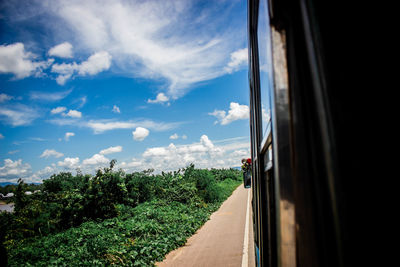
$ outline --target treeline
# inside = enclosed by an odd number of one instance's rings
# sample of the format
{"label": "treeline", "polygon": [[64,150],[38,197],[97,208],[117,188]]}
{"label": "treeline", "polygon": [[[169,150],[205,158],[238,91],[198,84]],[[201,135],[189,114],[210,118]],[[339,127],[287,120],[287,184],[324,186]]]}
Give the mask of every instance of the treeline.
{"label": "treeline", "polygon": [[[167,212],[165,218],[160,214],[154,218],[150,216],[151,221],[155,219],[163,231],[150,230],[146,232],[121,228],[113,232],[116,242],[107,241],[102,248],[75,251],[69,265],[82,258],[78,265],[82,265],[83,258],[90,266],[97,262],[101,265],[115,264],[118,260],[120,265],[151,264],[155,260],[159,260],[169,251],[184,242],[208,217],[232,192],[241,182],[240,172],[232,169],[197,169],[192,165],[174,172],[155,174],[150,170],[126,174],[123,170],[113,171],[114,159],[108,168],[99,169],[95,175],[72,174],[67,172],[54,175],[44,181],[40,192],[30,195],[24,193],[28,187],[23,181],[19,181],[14,193],[15,208],[13,213],[1,212],[0,217],[1,241],[8,252],[9,264],[19,266],[27,264],[38,265],[48,265],[61,259],[67,263],[70,252],[87,243],[91,238],[83,238],[73,230],[89,227],[93,231],[105,226],[104,233],[108,233],[110,227],[103,224],[109,221],[120,221],[122,226],[126,223],[133,226],[145,222],[150,215],[140,210],[150,205],[152,210],[163,209]],[[164,230],[167,238],[159,253],[148,255],[141,249],[149,247],[149,242],[160,237]],[[173,216],[181,217],[186,212],[188,221],[182,220],[178,224],[186,225],[186,230],[181,229],[179,234],[174,232],[178,227]],[[53,239],[61,234],[72,243],[60,250],[59,238]],[[118,247],[128,243],[119,251],[110,252],[111,247]],[[174,233],[180,238],[168,239],[170,233]],[[64,254],[53,253],[49,247],[59,252],[64,250]],[[196,219],[190,218],[199,214],[203,214]],[[156,250],[161,248],[157,242]],[[38,247],[48,247],[42,250]]]}
{"label": "treeline", "polygon": [[[15,193],[16,189],[18,185],[19,184],[6,184],[8,185],[0,186],[0,193],[4,195],[4,196],[8,194],[9,193]],[[42,184],[36,184],[30,183],[32,184],[26,184],[25,187],[27,191],[33,192],[39,190],[41,190],[43,186]]]}

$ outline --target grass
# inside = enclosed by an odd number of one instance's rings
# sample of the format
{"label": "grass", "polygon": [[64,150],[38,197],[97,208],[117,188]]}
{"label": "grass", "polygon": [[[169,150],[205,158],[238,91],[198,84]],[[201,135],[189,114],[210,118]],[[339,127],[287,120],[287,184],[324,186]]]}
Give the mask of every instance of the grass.
{"label": "grass", "polygon": [[230,179],[226,179],[216,185],[224,197],[216,203],[207,204],[203,202],[184,204],[180,202],[169,202],[157,199],[140,204],[134,208],[123,205],[117,205],[118,216],[110,219],[86,222],[77,227],[71,228],[62,232],[45,236],[38,236],[15,245],[9,253],[9,266],[154,266],[155,262],[162,261],[169,252],[185,244],[187,239],[208,220],[211,214],[218,209],[224,200],[229,197],[241,182]]}

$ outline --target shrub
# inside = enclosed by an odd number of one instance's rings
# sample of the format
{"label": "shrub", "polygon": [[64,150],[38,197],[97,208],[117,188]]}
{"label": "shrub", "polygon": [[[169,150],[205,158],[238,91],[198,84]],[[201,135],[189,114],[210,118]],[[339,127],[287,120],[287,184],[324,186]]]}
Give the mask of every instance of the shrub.
{"label": "shrub", "polygon": [[95,176],[78,174],[74,176],[70,173],[62,173],[55,175],[44,181],[42,192],[28,196],[23,193],[27,186],[21,180],[16,188],[16,212],[12,214],[0,213],[0,228],[5,245],[10,255],[10,266],[33,265],[37,266],[58,265],[85,266],[106,265],[151,266],[155,260],[160,260],[171,250],[184,244],[187,238],[194,233],[232,192],[241,182],[240,172],[233,170],[209,170],[195,169],[193,164],[177,171],[154,175],[151,170],[126,174],[122,171],[113,171],[115,161],[111,161],[110,167],[98,170]]}

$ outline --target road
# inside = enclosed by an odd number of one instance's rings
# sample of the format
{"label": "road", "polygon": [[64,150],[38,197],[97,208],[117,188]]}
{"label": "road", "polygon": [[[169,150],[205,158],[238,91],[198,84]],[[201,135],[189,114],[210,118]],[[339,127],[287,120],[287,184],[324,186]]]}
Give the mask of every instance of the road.
{"label": "road", "polygon": [[14,208],[14,203],[10,203],[8,204],[4,203],[0,203],[0,212],[5,211],[9,212],[13,212]]}
{"label": "road", "polygon": [[[230,266],[235,267],[254,267],[254,255],[253,234],[251,206],[251,189],[245,189],[241,184],[226,201],[221,205],[220,209],[211,215],[210,220],[205,223],[193,236],[189,238],[186,244],[182,247],[170,252],[162,262],[155,264],[159,267],[226,267]],[[248,222],[246,225],[246,217]]]}

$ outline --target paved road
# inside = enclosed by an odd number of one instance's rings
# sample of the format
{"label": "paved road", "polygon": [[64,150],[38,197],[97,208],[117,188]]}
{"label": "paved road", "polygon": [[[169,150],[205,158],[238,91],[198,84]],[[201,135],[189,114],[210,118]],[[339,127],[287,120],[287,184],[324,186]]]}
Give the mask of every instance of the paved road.
{"label": "paved road", "polygon": [[[250,189],[244,189],[242,184],[233,193],[222,205],[218,211],[211,215],[210,220],[190,238],[184,246],[173,251],[167,255],[163,262],[155,264],[161,267],[227,267],[231,266],[246,267],[254,267],[254,254],[251,205],[251,193]],[[246,225],[246,216],[249,222]]]}

